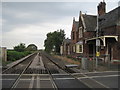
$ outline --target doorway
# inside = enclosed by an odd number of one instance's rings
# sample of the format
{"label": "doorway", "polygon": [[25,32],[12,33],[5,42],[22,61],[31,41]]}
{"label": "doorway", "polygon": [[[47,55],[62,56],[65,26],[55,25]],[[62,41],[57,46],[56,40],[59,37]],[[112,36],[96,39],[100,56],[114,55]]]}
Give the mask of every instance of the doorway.
{"label": "doorway", "polygon": [[91,44],[89,44],[89,56],[93,57],[95,54],[95,45]]}

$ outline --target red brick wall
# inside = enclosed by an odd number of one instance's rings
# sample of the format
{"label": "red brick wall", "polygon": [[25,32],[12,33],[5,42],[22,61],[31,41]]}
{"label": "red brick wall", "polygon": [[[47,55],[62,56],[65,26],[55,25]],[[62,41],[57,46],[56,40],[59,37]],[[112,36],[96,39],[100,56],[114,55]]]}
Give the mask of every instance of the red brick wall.
{"label": "red brick wall", "polygon": [[90,38],[95,37],[95,32],[84,32],[84,38]]}
{"label": "red brick wall", "polygon": [[83,50],[84,56],[88,56],[89,54],[89,45],[84,43]]}
{"label": "red brick wall", "polygon": [[114,54],[114,58],[118,59],[119,61],[120,59],[120,26],[117,26],[116,29],[117,29],[118,41],[115,45],[115,47],[113,48],[115,48],[113,52],[117,52],[115,53]]}
{"label": "red brick wall", "polygon": [[113,59],[115,59],[120,60],[120,45],[119,47],[120,43],[118,42],[117,41],[113,47]]}
{"label": "red brick wall", "polygon": [[114,59],[120,60],[120,26],[113,26],[111,27],[106,28],[102,31],[104,31],[104,35],[118,35],[118,43],[117,41],[113,43],[112,42],[113,53],[112,51],[113,56],[113,60]]}
{"label": "red brick wall", "polygon": [[[71,39],[72,39],[72,43],[76,43],[77,42],[77,34],[76,33],[78,33],[76,32],[76,26],[74,24],[72,28],[72,31],[71,31]],[[73,36],[74,36],[74,39],[73,39]],[[73,33],[73,32],[75,32]],[[73,34],[75,34],[73,35]]]}
{"label": "red brick wall", "polygon": [[99,16],[104,15],[106,12],[106,3],[104,2],[100,2],[97,8],[98,8],[98,12]]}

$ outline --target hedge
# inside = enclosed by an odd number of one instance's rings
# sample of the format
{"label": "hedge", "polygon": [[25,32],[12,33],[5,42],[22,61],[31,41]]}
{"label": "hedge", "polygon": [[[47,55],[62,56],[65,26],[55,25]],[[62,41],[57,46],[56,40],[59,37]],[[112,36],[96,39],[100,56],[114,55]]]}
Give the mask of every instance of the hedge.
{"label": "hedge", "polygon": [[7,53],[7,60],[10,61],[14,61],[22,58],[23,57],[28,56],[26,55],[31,54],[31,52],[27,51],[23,52],[11,51],[8,50]]}

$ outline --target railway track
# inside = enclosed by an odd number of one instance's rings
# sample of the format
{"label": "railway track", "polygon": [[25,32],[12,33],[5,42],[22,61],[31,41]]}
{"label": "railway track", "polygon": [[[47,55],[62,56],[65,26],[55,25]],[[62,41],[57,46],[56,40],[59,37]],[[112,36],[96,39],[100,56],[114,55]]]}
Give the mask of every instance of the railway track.
{"label": "railway track", "polygon": [[32,63],[32,59],[26,66],[23,70],[21,74],[20,72],[20,74],[16,80],[15,81],[11,88],[11,90],[14,90],[14,87],[15,89],[20,79],[24,73],[30,65]]}
{"label": "railway track", "polygon": [[40,89],[45,88],[49,89],[60,90],[66,88],[89,88],[89,89],[93,88],[97,88],[102,87],[100,88],[105,88],[109,89],[106,86],[96,81],[96,80],[89,77],[89,73],[88,75],[83,73],[75,73],[72,71],[68,69],[60,62],[56,60],[47,54],[43,52],[38,52],[22,60],[18,63],[16,63],[7,69],[2,72],[2,79],[3,77],[2,83],[3,89],[9,88],[9,89],[13,90],[17,88],[22,88],[26,89],[30,88],[31,89],[35,88]]}
{"label": "railway track", "polygon": [[[59,89],[68,88],[88,88],[90,90],[96,88],[105,88],[107,90],[111,90],[110,88],[101,83],[100,83],[94,79],[90,78],[89,77],[89,76],[83,73],[79,73],[78,75],[75,73],[73,73],[75,72],[69,69],[66,69],[63,64],[61,67],[61,65],[55,62],[55,60],[45,53],[43,53],[44,57],[45,57],[47,58],[49,62],[53,63],[57,68],[55,68],[59,71],[61,71],[57,74],[52,74],[52,77],[54,81]],[[62,75],[61,73],[62,70]],[[87,79],[82,79],[85,78]]]}
{"label": "railway track", "polygon": [[[57,86],[55,84],[53,80],[50,72],[48,68],[44,66],[43,62],[42,64],[41,55],[40,57],[39,53],[35,54],[32,57],[28,58],[25,60],[16,64],[13,66],[9,68],[2,72],[3,76],[2,74],[3,82],[3,89],[6,88],[10,88],[8,89],[13,90],[17,88],[46,88],[44,87],[49,88],[54,88],[52,89],[57,90]],[[9,85],[7,86],[6,87],[6,82],[4,82],[5,79]],[[27,85],[27,86],[28,87],[23,86],[23,83],[25,84],[24,85]],[[50,85],[46,85],[47,82]],[[29,85],[28,86],[27,84],[29,81]],[[28,82],[26,83],[26,80]],[[24,81],[25,81],[24,83],[23,81]],[[40,85],[41,83],[41,87]],[[11,77],[13,78],[10,78]]]}
{"label": "railway track", "polygon": [[22,72],[28,63],[32,61],[34,58],[36,54],[37,53],[34,53],[29,56],[25,58],[19,62],[14,63],[8,68],[3,71],[2,70],[2,74],[18,74],[22,73]]}
{"label": "railway track", "polygon": [[[50,63],[54,64],[55,68],[60,69],[58,71],[62,71],[63,74],[67,74],[72,75],[72,73],[77,73],[75,72],[70,69],[65,67],[65,65],[59,64],[60,62],[59,63],[57,62],[56,64],[55,60],[52,59],[55,59],[50,57],[50,56],[43,52],[44,58],[45,56],[47,60],[48,58],[49,63],[52,62]],[[58,72],[60,73],[62,72]],[[47,63],[48,63],[48,62],[47,61]]]}
{"label": "railway track", "polygon": [[[50,64],[50,61],[45,62],[45,61],[46,60],[44,56],[44,66],[46,69],[51,79],[51,82],[54,88],[54,90],[59,90],[56,88],[58,88],[56,84],[53,79],[52,74],[54,70],[56,71],[54,73],[58,72],[55,70],[56,69],[52,70],[52,71],[51,73],[51,69],[48,64]],[[42,59],[43,56],[40,54],[39,55]]]}
{"label": "railway track", "polygon": [[[51,88],[55,90],[66,88],[87,88],[89,87],[85,85],[76,78],[70,73],[72,72],[68,70],[64,67],[59,65],[55,62],[46,54],[42,52],[38,53],[37,53],[32,56],[31,56],[25,60],[24,60],[19,63],[18,63],[12,67],[7,69],[8,70],[3,71],[3,88],[11,88],[9,89],[13,90],[17,88],[46,88],[50,89]],[[10,85],[6,86],[6,83]]]}
{"label": "railway track", "polygon": [[43,53],[45,52],[41,53],[44,60],[43,60],[46,67],[50,73],[52,78],[54,82],[58,88],[59,90],[65,88],[90,88],[84,84],[77,79],[77,78],[72,75],[73,72],[71,70],[67,69],[63,66],[58,65],[57,63],[52,60],[53,59],[49,57],[51,56],[49,56],[45,53]]}
{"label": "railway track", "polygon": [[[13,76],[12,80],[9,80],[8,83],[9,83],[8,87],[4,87],[3,85],[3,88],[10,88],[12,90],[15,88],[21,77],[25,71],[29,66],[32,62],[36,54],[35,52],[34,54],[32,54],[28,57],[17,63],[16,63],[10,67],[6,69],[2,72],[2,79],[3,79],[8,77],[9,79],[9,75],[13,75]],[[4,84],[4,81],[1,83]]]}
{"label": "railway track", "polygon": [[[67,68],[63,65],[59,65],[61,64],[55,62],[55,60],[45,53],[43,53],[43,56],[47,59],[48,59],[49,62],[46,63],[50,63],[51,61],[51,65],[53,63],[57,68],[55,69],[57,69],[59,73],[56,73],[52,74],[52,77],[56,85],[57,85],[58,89],[69,88],[78,88],[76,89],[81,88],[86,88],[90,90],[96,88],[105,88],[107,90],[111,90],[110,88],[106,86],[101,83],[100,83],[94,79],[90,78],[89,77],[89,76],[83,73],[79,73],[77,76],[76,73],[73,73],[75,72],[69,69],[65,69]],[[87,79],[82,79],[85,78]],[[46,66],[48,66],[47,64]],[[49,66],[48,68],[50,68]],[[62,74],[61,72],[62,70]]]}

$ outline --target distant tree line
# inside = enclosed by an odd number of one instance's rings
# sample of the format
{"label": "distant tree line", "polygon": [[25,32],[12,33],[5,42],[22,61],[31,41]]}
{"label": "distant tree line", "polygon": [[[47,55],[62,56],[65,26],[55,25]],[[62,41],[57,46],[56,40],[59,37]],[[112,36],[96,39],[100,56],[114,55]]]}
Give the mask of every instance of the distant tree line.
{"label": "distant tree line", "polygon": [[47,37],[44,42],[45,50],[45,51],[49,53],[53,51],[53,52],[58,53],[60,52],[60,46],[62,43],[62,42],[65,38],[65,34],[64,30],[61,29],[53,32],[46,33],[48,34],[46,35]]}
{"label": "distant tree line", "polygon": [[31,44],[26,47],[24,43],[20,43],[20,44],[14,47],[14,50],[19,52],[30,51],[36,51],[37,50],[37,46],[35,44]]}

